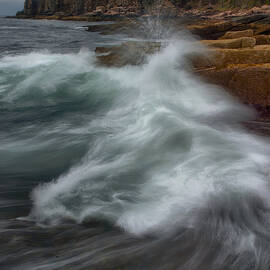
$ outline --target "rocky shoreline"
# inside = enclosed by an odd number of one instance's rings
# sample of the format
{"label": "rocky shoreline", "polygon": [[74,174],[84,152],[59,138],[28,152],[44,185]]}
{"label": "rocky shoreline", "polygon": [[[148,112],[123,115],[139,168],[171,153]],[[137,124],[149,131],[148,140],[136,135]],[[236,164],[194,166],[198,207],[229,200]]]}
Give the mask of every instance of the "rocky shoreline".
{"label": "rocky shoreline", "polygon": [[[260,119],[270,119],[270,17],[267,13],[258,15],[240,17],[233,20],[224,20],[220,21],[206,20],[197,20],[199,21],[190,20],[174,21],[173,27],[177,30],[186,28],[199,38],[201,43],[207,48],[208,53],[192,56],[190,60],[192,63],[194,73],[202,77],[207,81],[222,86],[231,94],[244,103],[253,107],[260,113]],[[156,52],[162,45],[157,42],[127,42],[120,46],[108,48],[97,48],[96,51],[100,64],[111,66],[135,65],[143,62],[143,55]],[[97,31],[103,34],[121,33],[139,37],[147,38],[144,31],[140,31],[139,21],[120,22],[107,26],[100,25],[96,26],[89,26],[87,31]]]}
{"label": "rocky shoreline", "polygon": [[[255,15],[246,17],[232,21],[221,22],[199,26],[191,26],[190,29],[193,33],[197,33],[202,37],[209,37],[201,41],[204,44],[209,47],[210,56],[204,56],[193,61],[195,71],[210,82],[223,86],[233,95],[240,99],[243,102],[256,108],[260,113],[262,117],[269,117],[270,109],[270,16],[266,14],[262,15]],[[218,38],[214,40],[209,38]]]}
{"label": "rocky shoreline", "polygon": [[189,17],[210,20],[216,20],[231,19],[235,17],[246,16],[250,16],[256,14],[270,14],[270,5],[266,5],[264,0],[256,3],[250,3],[248,0],[239,5],[239,3],[228,3],[224,0],[220,3],[217,1],[207,1],[197,3],[192,1],[158,0],[99,0],[95,1],[89,0],[25,0],[24,10],[17,13],[16,17],[20,18],[70,20],[88,21],[115,20],[125,18],[132,18],[152,16],[156,16],[170,18]]}
{"label": "rocky shoreline", "polygon": [[[248,9],[236,9],[224,11],[218,11],[212,8],[183,10],[174,9],[171,2],[162,1],[163,13],[157,14],[161,6],[153,8],[142,15],[141,10],[138,6],[137,11],[132,13],[118,9],[113,12],[106,6],[98,6],[93,12],[79,15],[68,15],[63,13],[29,15],[25,14],[18,14],[17,18],[51,19],[64,20],[95,21],[115,21],[110,25],[93,25],[88,27],[87,31],[95,31],[104,34],[122,34],[132,37],[142,37],[147,39],[147,32],[143,28],[143,24],[150,18],[157,18],[176,30],[186,28],[193,34],[197,36],[210,52],[206,55],[197,55],[192,61],[194,72],[208,81],[222,86],[229,92],[245,103],[256,108],[262,118],[270,119],[270,6],[265,5]],[[146,54],[156,52],[160,47],[159,43],[144,43],[129,42],[117,47],[95,49],[100,63],[111,66],[122,66],[128,64],[138,64],[143,61],[142,52]]]}

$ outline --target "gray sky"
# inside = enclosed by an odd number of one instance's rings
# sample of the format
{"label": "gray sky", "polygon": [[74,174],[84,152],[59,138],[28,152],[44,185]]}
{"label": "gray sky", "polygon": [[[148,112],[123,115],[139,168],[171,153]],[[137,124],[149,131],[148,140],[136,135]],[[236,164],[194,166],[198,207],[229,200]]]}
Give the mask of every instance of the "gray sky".
{"label": "gray sky", "polygon": [[17,11],[23,10],[24,0],[0,0],[0,16],[9,15],[15,15]]}

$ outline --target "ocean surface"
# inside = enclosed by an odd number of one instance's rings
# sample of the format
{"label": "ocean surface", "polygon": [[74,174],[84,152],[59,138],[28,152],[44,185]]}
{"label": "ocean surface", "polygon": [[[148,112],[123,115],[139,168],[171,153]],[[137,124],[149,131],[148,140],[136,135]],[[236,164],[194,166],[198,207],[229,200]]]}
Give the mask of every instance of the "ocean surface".
{"label": "ocean surface", "polygon": [[270,157],[270,139],[266,136],[259,136],[244,127],[242,123],[256,118],[255,112],[240,103],[217,86],[208,84],[192,74],[187,55],[204,51],[188,33],[184,32],[162,40],[164,45],[160,52],[147,57],[144,64],[119,68],[110,68],[97,65],[94,47],[120,44],[129,38],[119,35],[102,35],[85,31],[86,22],[69,22],[38,20],[0,19],[0,270],[108,270],[132,269],[149,270],[268,270],[270,266],[270,193],[269,181]]}

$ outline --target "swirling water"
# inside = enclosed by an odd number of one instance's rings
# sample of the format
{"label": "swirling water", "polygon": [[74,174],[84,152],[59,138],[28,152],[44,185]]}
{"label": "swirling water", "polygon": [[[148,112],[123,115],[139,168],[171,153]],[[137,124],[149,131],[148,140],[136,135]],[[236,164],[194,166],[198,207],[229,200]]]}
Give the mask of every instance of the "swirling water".
{"label": "swirling water", "polygon": [[[205,83],[190,72],[186,56],[201,49],[189,38],[178,37],[168,42],[160,52],[148,57],[145,65],[108,68],[98,66],[92,50],[98,44],[116,43],[120,37],[105,37],[83,31],[81,23],[6,20],[1,19],[3,34],[10,38],[1,46],[0,75],[1,132],[0,139],[1,209],[2,213],[0,238],[2,247],[0,261],[1,269],[216,269],[269,269],[270,263],[269,161],[270,147],[269,140],[250,133],[242,127],[241,122],[254,118],[254,112],[238,102],[216,86]],[[41,39],[38,29],[43,31]],[[31,39],[26,37],[30,31]]]}

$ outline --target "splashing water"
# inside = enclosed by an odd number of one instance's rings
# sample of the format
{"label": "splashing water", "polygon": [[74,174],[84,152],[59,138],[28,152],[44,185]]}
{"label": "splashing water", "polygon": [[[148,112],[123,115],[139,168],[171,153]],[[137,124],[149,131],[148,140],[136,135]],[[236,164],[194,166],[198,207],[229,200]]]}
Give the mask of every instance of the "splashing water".
{"label": "splashing water", "polygon": [[[147,63],[141,66],[117,68],[96,68],[94,56],[89,51],[82,51],[78,54],[51,54],[47,52],[1,58],[0,68],[5,69],[6,75],[0,94],[4,106],[27,107],[30,113],[33,108],[46,117],[50,116],[54,121],[38,119],[20,132],[22,137],[15,142],[6,137],[6,147],[12,147],[23,156],[26,152],[30,154],[61,145],[60,150],[66,152],[65,148],[84,142],[85,155],[58,178],[35,188],[32,194],[34,206],[28,218],[42,224],[56,225],[67,219],[80,223],[93,219],[105,220],[134,235],[154,234],[158,237],[166,237],[177,232],[179,228],[192,229],[205,236],[210,244],[217,239],[223,243],[213,265],[217,268],[232,254],[240,256],[234,262],[235,269],[267,269],[261,267],[269,264],[268,253],[270,216],[269,177],[270,150],[269,141],[248,133],[238,123],[251,119],[255,114],[215,86],[203,82],[188,71],[186,55],[198,50],[194,43],[182,40],[172,42],[160,52],[149,57]],[[195,258],[203,257],[204,251],[198,248],[188,269],[196,269]],[[250,260],[240,266],[248,253]],[[22,136],[27,132],[31,132],[31,137]],[[40,159],[40,163],[44,163],[52,161]],[[50,111],[56,106],[62,109]]]}

